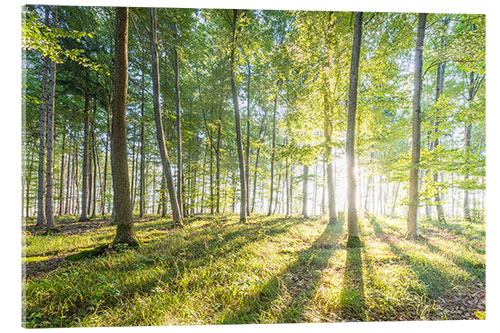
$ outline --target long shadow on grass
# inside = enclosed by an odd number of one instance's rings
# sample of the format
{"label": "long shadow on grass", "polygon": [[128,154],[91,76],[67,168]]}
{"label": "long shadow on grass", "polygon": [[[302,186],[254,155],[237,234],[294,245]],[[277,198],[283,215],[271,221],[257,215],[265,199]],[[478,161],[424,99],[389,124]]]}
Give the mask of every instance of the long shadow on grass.
{"label": "long shadow on grass", "polygon": [[321,272],[327,267],[330,258],[337,249],[344,247],[338,243],[342,235],[342,224],[332,225],[328,224],[322,233],[310,247],[298,253],[298,259],[288,266],[285,270],[268,281],[256,294],[250,295],[242,299],[240,308],[232,312],[220,321],[221,324],[240,324],[262,322],[277,322],[286,323],[301,322],[308,303],[314,296],[321,277]]}
{"label": "long shadow on grass", "polygon": [[215,261],[221,261],[230,256],[236,259],[239,251],[247,245],[254,242],[275,236],[288,230],[295,225],[305,222],[303,218],[271,218],[264,222],[248,224],[235,223],[216,229],[216,233],[211,228],[200,228],[189,233],[189,239],[182,240],[179,245],[173,247],[170,243],[172,237],[168,236],[161,240],[151,241],[147,246],[157,250],[158,257],[138,257],[136,262],[116,265],[113,269],[118,271],[131,273],[160,265],[167,268],[167,272],[160,277],[153,277],[143,281],[139,284],[124,286],[126,295],[128,289],[148,294],[160,281],[167,283],[173,290],[194,288],[197,282],[193,281],[191,286],[178,286],[179,280],[193,269],[208,265]]}
{"label": "long shadow on grass", "polygon": [[344,282],[343,289],[340,295],[340,300],[341,316],[343,320],[350,321],[364,321],[366,317],[365,314],[365,305],[364,286],[362,264],[361,250],[358,246],[357,248],[347,248],[346,256]]}
{"label": "long shadow on grass", "polygon": [[418,241],[424,245],[430,250],[439,253],[441,253],[447,256],[452,260],[454,264],[466,272],[472,277],[481,281],[484,281],[485,277],[485,265],[482,263],[475,263],[451,251],[445,249],[439,246],[434,245],[427,239],[423,239]]}

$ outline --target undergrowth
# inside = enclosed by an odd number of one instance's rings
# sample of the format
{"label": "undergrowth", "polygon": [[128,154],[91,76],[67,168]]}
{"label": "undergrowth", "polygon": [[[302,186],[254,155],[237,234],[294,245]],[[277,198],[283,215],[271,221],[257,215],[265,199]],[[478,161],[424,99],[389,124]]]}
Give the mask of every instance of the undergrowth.
{"label": "undergrowth", "polygon": [[[360,220],[362,247],[347,248],[346,230],[340,225],[328,225],[326,218],[275,217],[253,216],[248,223],[240,223],[237,216],[218,216],[200,216],[186,220],[185,228],[174,227],[171,219],[154,218],[136,223],[135,227],[142,244],[138,249],[126,248],[77,261],[60,260],[58,264],[39,274],[28,275],[23,284],[25,317],[24,327],[70,327],[268,323],[466,319],[484,318],[484,296],[485,264],[484,223],[466,223],[442,224],[428,220],[421,225],[421,240],[405,240],[405,221],[397,218],[375,217]],[[35,232],[24,233],[23,258],[26,265],[38,264],[42,270],[55,256],[59,258],[107,244],[114,238],[114,227],[108,223],[95,228],[81,228],[76,232],[45,236]],[[456,311],[457,295],[473,295],[478,303],[462,311]],[[81,225],[95,225],[97,221],[89,221]]]}

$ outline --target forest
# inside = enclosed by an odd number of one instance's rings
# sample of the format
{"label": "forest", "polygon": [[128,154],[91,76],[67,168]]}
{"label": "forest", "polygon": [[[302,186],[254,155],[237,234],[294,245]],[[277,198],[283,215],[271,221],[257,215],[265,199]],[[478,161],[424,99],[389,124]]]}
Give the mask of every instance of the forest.
{"label": "forest", "polygon": [[22,204],[23,324],[25,328],[379,321],[452,320],[485,319],[486,65],[485,14],[361,12],[29,5],[22,8],[23,142]]}

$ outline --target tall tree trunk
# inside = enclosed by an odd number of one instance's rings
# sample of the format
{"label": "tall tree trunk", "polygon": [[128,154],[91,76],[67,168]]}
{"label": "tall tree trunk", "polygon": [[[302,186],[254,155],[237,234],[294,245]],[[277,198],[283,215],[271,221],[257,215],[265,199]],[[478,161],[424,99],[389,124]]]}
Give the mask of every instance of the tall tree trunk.
{"label": "tall tree trunk", "polygon": [[113,186],[114,204],[114,211],[116,219],[117,229],[115,238],[112,244],[128,244],[132,246],[137,246],[138,244],[133,225],[130,197],[130,191],[127,149],[126,120],[126,107],[128,80],[128,19],[129,11],[128,7],[116,7],[116,14],[115,39],[115,73],[112,118],[111,157]]}
{"label": "tall tree trunk", "polygon": [[278,89],[278,85],[277,83],[276,89],[276,93],[274,101],[273,118],[273,130],[272,135],[271,158],[271,164],[270,185],[270,189],[269,204],[268,215],[269,217],[272,213],[272,209],[274,189],[274,164],[275,156],[276,134],[276,115],[277,107]]}
{"label": "tall tree trunk", "polygon": [[105,157],[103,175],[103,187],[102,191],[101,208],[101,213],[103,217],[104,217],[106,210],[106,204],[107,182],[108,159],[109,140],[111,135],[110,109],[109,98],[107,101],[107,136],[106,140]]}
{"label": "tall tree trunk", "polygon": [[81,215],[79,219],[80,222],[87,221],[89,220],[87,214],[89,190],[88,189],[89,181],[88,177],[89,161],[88,163],[89,155],[89,108],[90,98],[88,93],[85,93],[84,122],[84,138],[83,151],[82,174],[82,181],[81,204]]}
{"label": "tall tree trunk", "polygon": [[136,184],[135,171],[136,173],[137,165],[136,167],[137,154],[135,141],[136,133],[136,127],[134,124],[133,129],[132,136],[133,140],[132,147],[132,158],[131,179],[131,190],[130,188],[131,199],[130,197],[131,203],[132,214],[133,216],[134,204],[134,196]]}
{"label": "tall tree trunk", "polygon": [[210,148],[210,171],[209,169],[210,175],[209,181],[210,185],[210,214],[213,215],[214,213],[214,197],[213,178],[213,150],[214,149]]}
{"label": "tall tree trunk", "polygon": [[97,103],[95,95],[94,97],[94,106],[92,124],[92,161],[93,165],[92,178],[92,212],[91,217],[95,217],[96,213],[97,191],[97,165],[96,132],[96,123]]}
{"label": "tall tree trunk", "polygon": [[[51,230],[55,229],[53,206],[54,187],[53,178],[54,167],[53,163],[54,149],[54,136],[55,104],[56,73],[56,64],[54,60],[50,62],[49,88],[47,122],[47,153],[46,176],[46,203],[45,201],[46,208],[45,212],[46,218],[46,229]],[[54,7],[53,27],[57,29],[57,6]]]}
{"label": "tall tree trunk", "polygon": [[[335,196],[334,175],[333,164],[333,157],[332,155],[333,151],[331,139],[331,123],[327,116],[329,112],[325,114],[324,132],[326,147],[325,155],[327,164],[326,167],[328,195],[328,205],[329,223],[337,223],[336,207]],[[325,98],[325,103],[327,103],[326,96]],[[327,104],[325,104],[325,108],[327,108]]]}
{"label": "tall tree trunk", "polygon": [[359,236],[357,216],[356,197],[355,162],[354,148],[355,142],[356,109],[357,105],[357,93],[359,64],[362,35],[362,12],[356,12],[355,17],[354,34],[352,51],[350,75],[349,94],[348,114],[346,138],[347,182],[347,203],[348,239],[348,246],[355,247],[359,245]]}
{"label": "tall tree trunk", "polygon": [[413,109],[412,140],[412,148],[411,161],[412,167],[410,171],[409,194],[409,203],[407,223],[407,232],[408,236],[414,238],[418,236],[417,220],[418,204],[418,185],[419,181],[418,172],[419,172],[418,165],[420,161],[420,124],[422,81],[422,69],[423,47],[425,32],[426,18],[427,14],[419,14],[419,19],[415,57],[414,84]]}
{"label": "tall tree trunk", "polygon": [[308,209],[307,204],[308,206],[308,175],[309,167],[306,165],[304,165],[303,170],[303,193],[302,210],[302,214],[306,219],[308,216]]}
{"label": "tall tree trunk", "polygon": [[72,162],[72,145],[74,144],[74,140],[73,139],[72,141],[70,136],[70,145],[68,153],[67,167],[66,186],[66,195],[64,199],[64,201],[65,199],[63,215],[67,215],[69,214],[69,210],[70,190],[71,168]]}
{"label": "tall tree trunk", "polygon": [[183,201],[183,172],[182,149],[182,139],[181,116],[181,103],[180,98],[179,75],[178,48],[178,40],[177,23],[175,22],[173,23],[174,35],[174,45],[173,49],[174,55],[174,64],[175,84],[176,106],[176,115],[177,137],[177,197],[179,208],[180,217],[181,219],[185,216]]}
{"label": "tall tree trunk", "polygon": [[[42,226],[46,223],[45,210],[45,165],[46,143],[46,126],[48,102],[48,80],[50,61],[49,56],[44,57],[41,91],[40,118],[39,147],[38,172],[37,206],[37,226]],[[45,25],[49,27],[49,7],[45,5]]]}
{"label": "tall tree trunk", "polygon": [[[251,211],[252,212],[254,211],[255,205],[257,182],[258,166],[260,151],[260,144],[257,148],[255,155],[255,162],[253,184],[252,188],[253,188],[252,200]],[[259,132],[258,140],[265,136],[267,129],[267,123],[266,119],[267,113],[267,109],[266,109],[260,125]]]}
{"label": "tall tree trunk", "polygon": [[240,211],[240,221],[245,223],[247,219],[246,208],[246,183],[245,176],[246,176],[242,144],[242,138],[238,97],[235,78],[235,56],[237,44],[238,21],[239,11],[238,9],[233,9],[233,23],[231,55],[231,69],[230,73],[232,97],[233,101],[235,120],[236,140],[238,157],[240,177],[240,190],[241,194]]}
{"label": "tall tree trunk", "polygon": [[59,193],[59,201],[58,214],[59,216],[63,214],[63,208],[64,198],[63,200],[64,192],[64,182],[65,160],[65,148],[66,130],[64,127],[63,129],[62,145],[61,152],[60,172]]}
{"label": "tall tree trunk", "polygon": [[[467,122],[465,126],[464,143],[465,156],[466,172],[464,176],[464,180],[465,186],[468,187],[469,174],[469,170],[467,166],[469,159],[471,136],[472,123]],[[467,221],[471,221],[470,208],[469,190],[466,188],[464,190],[464,204],[463,202],[464,219]]]}
{"label": "tall tree trunk", "polygon": [[246,131],[247,129],[246,138],[246,143],[245,160],[246,170],[245,168],[246,174],[246,185],[247,197],[246,204],[247,216],[251,215],[250,214],[250,156],[250,124],[251,120],[250,105],[250,88],[251,68],[250,63],[247,58],[248,75],[247,73],[247,114]]}
{"label": "tall tree trunk", "polygon": [[150,8],[150,15],[151,33],[150,37],[152,58],[153,99],[153,102],[157,132],[157,137],[162,163],[164,176],[165,176],[171,204],[174,223],[182,224],[182,217],[174,183],[172,175],[171,166],[165,142],[165,136],[163,126],[160,106],[159,75],[159,64],[157,44],[157,35],[156,28],[157,24],[156,13],[156,8]]}
{"label": "tall tree trunk", "polygon": [[[436,103],[438,103],[443,92],[445,69],[446,64],[442,61],[437,67],[436,90]],[[446,221],[444,212],[443,207],[441,203],[441,195],[439,189],[436,192],[435,196],[436,210],[439,222],[445,223]],[[440,117],[436,116],[435,122],[434,133],[435,137],[434,140],[433,149],[437,148],[440,143],[438,132],[440,121]],[[436,171],[433,176],[434,182],[439,186],[439,175]],[[445,44],[444,37],[441,40],[441,47],[444,48]],[[448,18],[445,19],[445,26],[449,25],[448,24]],[[439,110],[436,111],[439,112]]]}
{"label": "tall tree trunk", "polygon": [[[139,213],[139,217],[143,217],[145,213],[145,154],[145,142],[144,131],[145,115],[144,88],[142,88],[141,99],[141,119],[140,140],[141,144],[140,151],[140,194]],[[144,82],[144,73],[142,73],[142,77]]]}
{"label": "tall tree trunk", "polygon": [[220,203],[221,181],[221,171],[220,164],[221,160],[220,156],[220,152],[222,136],[222,106],[219,114],[218,127],[216,155],[216,175],[215,179],[216,185],[216,213],[219,214],[220,212]]}

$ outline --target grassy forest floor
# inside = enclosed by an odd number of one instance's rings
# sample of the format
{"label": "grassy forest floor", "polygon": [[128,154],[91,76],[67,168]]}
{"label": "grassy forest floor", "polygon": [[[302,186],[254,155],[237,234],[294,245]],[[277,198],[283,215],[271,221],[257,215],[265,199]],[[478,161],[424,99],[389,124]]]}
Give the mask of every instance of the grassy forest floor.
{"label": "grassy forest floor", "polygon": [[360,230],[364,247],[353,249],[346,249],[346,230],[340,225],[328,225],[325,218],[275,217],[253,216],[247,224],[239,223],[237,215],[205,216],[187,218],[185,228],[174,227],[171,219],[152,217],[135,221],[137,234],[143,244],[137,249],[126,248],[102,256],[75,261],[66,260],[67,256],[105,244],[113,239],[115,228],[109,219],[75,223],[78,217],[64,217],[57,221],[60,232],[54,235],[42,235],[45,230],[35,228],[33,219],[28,219],[24,234],[23,259],[26,269],[26,279],[23,284],[26,327],[112,326],[305,322],[431,320],[454,319],[483,319],[485,315],[485,224],[477,222],[457,222],[442,224],[435,221],[421,221],[420,230],[423,238],[415,241],[404,239],[406,221],[400,218],[372,217],[360,220]]}

